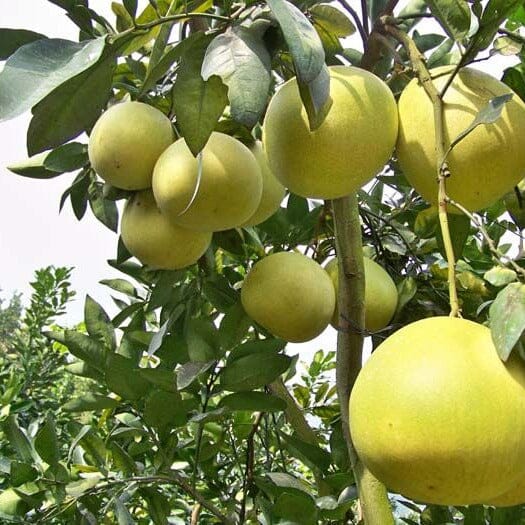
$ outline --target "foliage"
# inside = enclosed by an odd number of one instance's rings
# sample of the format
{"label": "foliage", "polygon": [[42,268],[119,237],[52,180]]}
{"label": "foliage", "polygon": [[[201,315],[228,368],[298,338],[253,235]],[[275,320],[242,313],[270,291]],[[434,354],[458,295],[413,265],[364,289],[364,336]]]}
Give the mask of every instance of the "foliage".
{"label": "foliage", "polygon": [[[112,266],[122,272],[122,278],[101,281],[110,289],[119,313],[111,318],[90,296],[85,301],[85,324],[77,329],[50,327],[71,297],[68,268],[39,270],[30,305],[20,320],[17,299],[1,310],[2,364],[2,423],[0,472],[4,498],[0,495],[1,518],[21,523],[313,523],[359,523],[356,488],[341,422],[333,371],[336,366],[334,351],[319,351],[304,367],[286,344],[252,322],[240,304],[239,286],[251,265],[271,251],[300,250],[321,263],[335,254],[333,205],[290,195],[280,210],[261,225],[215,233],[211,247],[195,266],[175,271],[154,270],[135,263],[120,241]],[[69,201],[78,220],[90,209],[103,224],[116,231],[119,202],[130,194],[101,183],[90,166],[82,132],[89,132],[108,101],[141,100],[169,115],[178,133],[196,154],[216,129],[250,143],[259,136],[265,108],[277,82],[297,74],[311,129],[318,128],[330,107],[326,64],[359,63],[386,80],[396,96],[413,76],[407,53],[386,28],[399,27],[408,33],[429,66],[456,64],[463,66],[492,54],[513,53],[521,61],[525,12],[520,1],[413,1],[393,19],[394,1],[362,1],[372,19],[341,0],[342,9],[313,1],[293,3],[283,0],[247,3],[151,0],[142,12],[133,0],[112,3],[115,25],[92,10],[86,0],[53,0],[80,29],[79,43],[60,41],[22,30],[0,30],[0,56],[8,58],[0,77],[0,117],[5,119],[32,108],[28,137],[30,159],[11,168],[21,176],[45,179],[72,172],[77,176],[61,197],[61,207]],[[390,327],[370,335],[374,346],[398,328],[414,320],[449,313],[447,264],[436,212],[411,189],[394,157],[375,180],[358,194],[365,252],[384,266],[396,282],[400,302]],[[457,262],[457,285],[463,317],[491,324],[501,358],[507,358],[525,327],[522,286],[525,269],[524,259],[512,256],[512,243],[523,241],[521,227],[506,216],[503,200],[475,215],[450,217],[450,229]],[[425,507],[391,495],[399,524],[507,524],[524,522],[525,509]],[[525,100],[523,65],[506,69],[503,79]],[[442,26],[439,34],[418,33],[418,21],[431,16]],[[349,46],[344,38],[356,30],[364,40],[364,53]],[[17,504],[5,504],[7,493]]]}

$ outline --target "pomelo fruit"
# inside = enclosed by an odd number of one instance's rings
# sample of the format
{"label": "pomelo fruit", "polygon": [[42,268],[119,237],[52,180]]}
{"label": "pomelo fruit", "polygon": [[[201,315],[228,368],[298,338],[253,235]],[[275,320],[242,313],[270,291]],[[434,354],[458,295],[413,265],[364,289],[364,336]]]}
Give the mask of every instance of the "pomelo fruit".
{"label": "pomelo fruit", "polygon": [[317,130],[310,132],[306,111],[302,104],[296,78],[289,80],[274,95],[268,107],[263,126],[263,143],[272,171],[282,184],[293,192],[304,197],[330,199],[341,197],[356,191],[376,175],[390,158],[396,141],[398,129],[398,118],[395,100],[388,86],[373,74],[362,69],[346,66],[330,66],[330,93],[333,103],[325,120]]}
{"label": "pomelo fruit", "polygon": [[[449,197],[474,212],[490,205],[512,189],[525,175],[525,104],[516,94],[504,105],[501,116],[493,123],[479,125],[453,148],[447,157],[451,175],[446,181],[446,187]],[[411,185],[430,203],[437,204],[438,187],[437,180],[433,105],[417,79],[413,79],[402,92],[399,101],[399,136],[396,150],[400,165]],[[479,111],[486,107],[490,100],[499,96],[513,93],[509,87],[486,73],[470,68],[462,68],[446,92],[444,99],[445,106],[444,114],[446,146],[470,126]],[[446,66],[430,70],[438,91],[443,88],[450,74],[450,67]],[[460,213],[454,206],[449,206],[449,211]]]}
{"label": "pomelo fruit", "polygon": [[164,216],[157,206],[151,190],[144,190],[133,195],[126,205],[122,216],[121,227],[122,241],[131,254],[138,258],[142,263],[158,269],[180,269],[193,264],[203,255],[211,242],[212,234],[208,232],[197,232],[175,225]]}
{"label": "pomelo fruit", "polygon": [[416,501],[444,505],[466,505],[483,503],[509,490],[525,477],[525,367],[519,356],[512,356],[507,363],[501,361],[494,347],[489,328],[468,320],[448,317],[434,317],[411,323],[393,334],[378,347],[359,374],[350,398],[350,430],[358,455],[371,472],[390,489]]}
{"label": "pomelo fruit", "polygon": [[170,120],[159,110],[147,104],[139,102],[124,102],[113,106],[103,113],[94,126],[89,139],[88,150],[89,158],[93,168],[101,178],[115,187],[127,190],[138,190],[151,187],[151,182],[154,165],[161,154],[173,141],[173,132]]}
{"label": "pomelo fruit", "polygon": [[201,160],[194,157],[183,139],[179,139],[162,154],[155,166],[153,177],[153,191],[159,207],[175,224],[198,231],[220,231],[238,227],[250,218],[255,212],[261,200],[263,181],[260,167],[254,155],[246,146],[236,139],[223,133],[214,132],[200,154]]}
{"label": "pomelo fruit", "polygon": [[303,342],[312,339],[321,333],[329,323],[335,309],[335,292],[330,277],[318,263],[300,253],[292,252],[280,252],[269,255],[257,262],[245,278],[241,291],[241,301],[248,315],[274,335],[291,342]]}

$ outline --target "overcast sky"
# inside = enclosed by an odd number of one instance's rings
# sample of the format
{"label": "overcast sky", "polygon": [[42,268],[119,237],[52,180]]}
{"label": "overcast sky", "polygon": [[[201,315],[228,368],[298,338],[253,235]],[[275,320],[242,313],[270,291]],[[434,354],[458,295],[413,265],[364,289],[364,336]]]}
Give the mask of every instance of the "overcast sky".
{"label": "overcast sky", "polygon": [[[38,181],[14,175],[5,168],[9,164],[27,157],[25,138],[30,116],[26,114],[16,119],[0,124],[0,287],[0,297],[8,298],[16,291],[22,292],[27,300],[30,293],[29,283],[36,269],[49,265],[74,267],[72,284],[78,295],[68,310],[66,322],[72,324],[81,321],[84,298],[87,292],[114,314],[115,310],[108,289],[98,283],[101,279],[122,276],[105,263],[116,254],[117,236],[95,220],[89,210],[81,223],[76,220],[68,202],[59,216],[58,210],[59,198],[71,182],[75,174],[66,174],[51,180]],[[44,0],[0,0],[2,16],[0,26],[5,27],[31,29],[51,37],[77,40],[78,29],[65,15],[63,10]],[[335,349],[335,331],[329,327],[322,337],[309,343],[308,348],[316,349],[322,346],[327,349]],[[110,0],[90,0],[90,6],[101,14],[113,20]],[[498,76],[505,64],[512,64],[512,59],[504,61],[496,58],[479,66]],[[147,0],[139,0],[139,6],[147,5]]]}

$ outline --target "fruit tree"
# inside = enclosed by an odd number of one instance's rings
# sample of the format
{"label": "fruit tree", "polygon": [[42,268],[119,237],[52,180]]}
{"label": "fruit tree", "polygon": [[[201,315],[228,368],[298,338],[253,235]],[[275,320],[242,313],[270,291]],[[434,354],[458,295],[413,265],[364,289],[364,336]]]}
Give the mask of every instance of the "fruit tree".
{"label": "fruit tree", "polygon": [[[522,231],[525,226],[525,4],[518,0],[337,0],[333,2],[276,0],[125,0],[110,2],[112,19],[94,10],[88,0],[51,0],[79,30],[78,43],[20,29],[0,28],[0,119],[5,120],[32,111],[27,136],[28,158],[8,167],[16,175],[39,179],[63,177],[64,193],[56,199],[80,220],[89,212],[115,233],[115,252],[106,256],[122,277],[101,281],[113,294],[115,313],[108,313],[88,295],[84,322],[70,330],[53,323],[69,298],[68,270],[54,285],[49,303],[42,284],[15,336],[0,341],[7,365],[0,373],[0,521],[20,523],[291,524],[437,525],[449,523],[507,525],[525,523],[525,275]],[[68,398],[41,403],[39,379],[67,374]],[[301,345],[335,328],[338,346],[308,354]],[[363,343],[373,350],[363,366]]]}

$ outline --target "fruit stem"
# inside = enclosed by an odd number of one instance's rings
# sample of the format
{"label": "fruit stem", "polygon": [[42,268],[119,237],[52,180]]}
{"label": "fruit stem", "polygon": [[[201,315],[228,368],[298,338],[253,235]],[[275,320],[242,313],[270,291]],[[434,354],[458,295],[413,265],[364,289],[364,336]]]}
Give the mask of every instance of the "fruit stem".
{"label": "fruit stem", "polygon": [[447,208],[446,179],[451,176],[446,159],[447,150],[446,145],[443,110],[444,106],[443,99],[433,82],[424,60],[424,56],[420,52],[415,43],[407,34],[389,23],[390,18],[384,17],[384,30],[401,43],[407,52],[410,62],[418,77],[419,81],[433,105],[434,113],[436,160],[436,169],[438,184],[438,214],[448,268],[449,300],[451,317],[460,317],[460,311],[456,283],[456,264],[448,221]]}
{"label": "fruit stem", "polygon": [[349,426],[349,409],[348,404],[352,388],[362,365],[362,355],[364,324],[364,299],[365,287],[360,218],[356,194],[332,201],[335,227],[335,238],[338,261],[339,283],[338,305],[339,311],[336,368],[336,381],[340,407],[343,432],[357,485],[364,522],[367,525],[394,525],[394,520],[386,489],[366,468],[358,457],[350,435]]}

